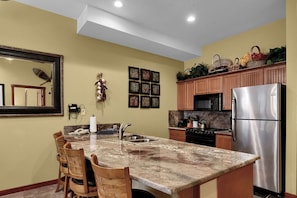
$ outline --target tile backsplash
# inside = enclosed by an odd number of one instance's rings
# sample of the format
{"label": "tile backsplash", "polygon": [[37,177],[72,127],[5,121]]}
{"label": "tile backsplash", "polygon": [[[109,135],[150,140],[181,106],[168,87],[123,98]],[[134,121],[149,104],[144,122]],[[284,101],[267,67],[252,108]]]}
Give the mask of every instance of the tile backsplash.
{"label": "tile backsplash", "polygon": [[220,111],[169,111],[169,127],[177,127],[178,125],[178,121],[182,119],[188,119],[189,117],[193,118],[197,118],[198,115],[199,120],[197,121],[200,121],[205,120],[207,129],[208,128],[220,128],[229,129],[231,126],[231,111],[224,111],[218,112]]}

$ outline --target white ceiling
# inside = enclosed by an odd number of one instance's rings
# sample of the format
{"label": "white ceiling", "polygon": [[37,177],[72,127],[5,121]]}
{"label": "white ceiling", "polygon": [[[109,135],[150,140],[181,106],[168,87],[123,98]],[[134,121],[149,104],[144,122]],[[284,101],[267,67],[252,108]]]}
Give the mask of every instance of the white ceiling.
{"label": "white ceiling", "polygon": [[[280,19],[285,17],[285,0],[122,0],[124,5],[121,9],[113,6],[113,0],[16,0],[16,1],[77,20],[77,32],[78,34],[118,44],[156,54],[178,60],[184,61],[201,56],[201,47],[216,41]],[[196,21],[190,24],[186,22],[186,17],[192,12],[196,17]]]}

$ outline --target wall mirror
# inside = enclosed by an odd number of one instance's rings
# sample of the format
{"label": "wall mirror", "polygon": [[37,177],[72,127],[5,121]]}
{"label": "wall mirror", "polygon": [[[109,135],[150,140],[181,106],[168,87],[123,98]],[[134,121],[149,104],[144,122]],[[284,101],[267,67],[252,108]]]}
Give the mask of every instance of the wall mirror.
{"label": "wall mirror", "polygon": [[16,48],[5,46],[0,46],[0,83],[1,87],[0,92],[0,117],[13,116],[63,116],[63,85],[62,81],[63,63],[63,56],[61,55]]}

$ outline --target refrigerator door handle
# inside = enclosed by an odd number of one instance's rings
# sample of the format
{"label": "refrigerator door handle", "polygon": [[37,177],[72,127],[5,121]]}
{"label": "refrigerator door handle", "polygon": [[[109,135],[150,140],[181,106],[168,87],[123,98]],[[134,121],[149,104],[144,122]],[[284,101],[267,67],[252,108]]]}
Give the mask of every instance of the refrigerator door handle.
{"label": "refrigerator door handle", "polygon": [[236,116],[236,100],[234,97],[232,100],[232,122],[231,120],[232,124],[231,122],[232,126],[231,126],[232,128],[232,137],[233,141],[236,141],[236,120],[235,122]]}

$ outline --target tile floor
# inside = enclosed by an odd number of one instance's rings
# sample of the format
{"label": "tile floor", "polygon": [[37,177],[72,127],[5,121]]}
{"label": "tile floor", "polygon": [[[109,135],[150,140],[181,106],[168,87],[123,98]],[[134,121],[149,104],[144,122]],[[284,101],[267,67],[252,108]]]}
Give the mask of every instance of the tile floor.
{"label": "tile floor", "polygon": [[56,183],[55,185],[50,185],[34,189],[20,192],[7,195],[1,196],[0,197],[3,198],[63,198],[63,190],[59,191],[60,192],[55,192],[56,187]]}
{"label": "tile floor", "polygon": [[[2,198],[63,198],[63,190],[56,192],[55,193],[56,185],[50,185],[48,186],[42,187],[26,191],[16,193],[2,196],[0,196]],[[282,198],[271,195],[262,195],[258,194],[253,196],[255,197],[253,198]],[[155,198],[160,198],[159,196]]]}

